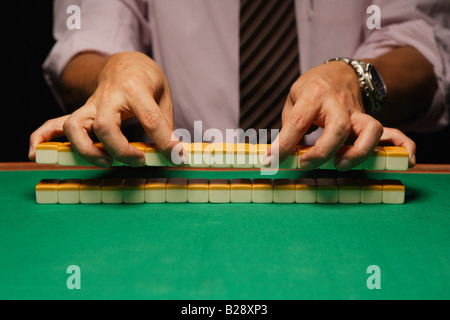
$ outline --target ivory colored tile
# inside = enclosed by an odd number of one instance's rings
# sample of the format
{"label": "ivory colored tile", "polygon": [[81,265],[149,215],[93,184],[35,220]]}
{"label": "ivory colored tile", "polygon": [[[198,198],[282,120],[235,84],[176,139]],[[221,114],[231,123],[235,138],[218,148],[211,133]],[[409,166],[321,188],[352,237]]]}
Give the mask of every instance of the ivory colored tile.
{"label": "ivory colored tile", "polygon": [[318,178],[317,180],[316,178],[317,194],[317,203],[338,203],[339,201],[339,191],[337,183],[335,179],[323,178]]}
{"label": "ivory colored tile", "polygon": [[65,179],[67,180],[62,180],[58,185],[58,203],[61,204],[79,204],[80,202],[80,198],[79,194],[80,186],[82,180],[78,179]]}
{"label": "ivory colored tile", "polygon": [[36,185],[35,190],[36,200],[37,204],[57,204],[58,202],[58,184],[59,184],[61,180],[57,179],[46,179],[42,180]]}
{"label": "ivory colored tile", "polygon": [[337,178],[336,181],[338,185],[339,189],[339,203],[352,204],[356,204],[361,202],[361,188],[358,180],[351,178]]}
{"label": "ivory colored tile", "polygon": [[155,144],[150,144],[146,146],[144,154],[145,156],[146,166],[157,167],[164,167],[168,165],[168,162],[162,154],[156,147]]}
{"label": "ivory colored tile", "polygon": [[264,157],[265,157],[270,146],[269,144],[256,144],[254,147],[254,159],[253,163],[255,168],[261,168],[270,167],[270,163],[266,164],[264,164]]}
{"label": "ivory colored tile", "polygon": [[44,142],[37,145],[35,150],[36,154],[36,158],[35,160],[37,164],[57,164],[58,162],[58,147],[63,143],[59,142]]}
{"label": "ivory colored tile", "polygon": [[191,143],[190,150],[191,157],[190,158],[190,166],[193,167],[209,167],[211,162],[211,147],[209,143]]}
{"label": "ivory colored tile", "polygon": [[98,204],[102,203],[102,197],[101,188],[103,183],[103,179],[87,179],[82,181],[80,185],[80,203],[83,204]]}
{"label": "ivory colored tile", "polygon": [[188,183],[188,179],[186,178],[170,178],[167,180],[166,189],[166,201],[169,203],[184,203],[188,201],[188,193],[187,189]]}
{"label": "ivory colored tile", "polygon": [[295,187],[294,180],[290,179],[275,179],[274,182],[274,203],[294,203],[295,201]]}
{"label": "ivory colored tile", "polygon": [[316,183],[314,179],[310,178],[300,178],[295,180],[295,202],[298,203],[316,203],[317,199],[317,192]]}
{"label": "ivory colored tile", "polygon": [[245,143],[238,143],[234,144],[234,161],[232,167],[237,168],[253,168],[254,166],[254,146],[253,144]]}
{"label": "ivory colored tile", "polygon": [[370,170],[381,171],[386,170],[386,151],[381,147],[376,147],[374,151],[370,157],[363,163],[364,170]]}
{"label": "ivory colored tile", "polygon": [[123,203],[123,187],[125,180],[120,178],[118,179],[104,179],[102,186],[102,203],[109,204],[114,204]]}
{"label": "ivory colored tile", "polygon": [[146,180],[145,189],[145,202],[148,203],[165,203],[166,201],[166,189],[167,179],[165,178],[150,178]]}
{"label": "ivory colored tile", "polygon": [[398,180],[381,180],[381,183],[383,187],[383,203],[386,204],[404,204],[405,200],[405,186]]}
{"label": "ivory colored tile", "polygon": [[209,191],[209,199],[210,203],[230,203],[231,199],[231,189],[230,180],[226,179],[212,179],[210,180]]}
{"label": "ivory colored tile", "polygon": [[212,143],[211,146],[211,167],[220,168],[227,168],[232,167],[233,162],[234,158],[234,153],[233,144],[229,143]]}
{"label": "ivory colored tile", "polygon": [[123,202],[127,204],[137,204],[145,202],[145,190],[146,178],[127,178],[123,186]]}
{"label": "ivory colored tile", "polygon": [[386,170],[395,171],[408,171],[409,155],[405,148],[401,147],[397,147],[388,146],[384,147],[383,148],[386,153]]}
{"label": "ivory colored tile", "polygon": [[383,203],[383,189],[382,184],[378,180],[370,179],[359,179],[359,182],[361,186],[361,203],[364,204],[379,204]]}
{"label": "ivory colored tile", "polygon": [[252,202],[255,203],[273,203],[273,180],[271,179],[267,179],[259,178],[257,179],[253,179],[252,182]]}
{"label": "ivory colored tile", "polygon": [[231,182],[231,202],[234,203],[251,203],[252,201],[252,183],[251,179],[232,179]]}
{"label": "ivory colored tile", "polygon": [[78,155],[73,149],[70,142],[65,142],[58,146],[58,164],[62,166],[78,166],[80,163],[80,159]]}
{"label": "ivory colored tile", "polygon": [[188,202],[191,203],[208,203],[209,201],[209,180],[207,179],[190,179],[188,183]]}

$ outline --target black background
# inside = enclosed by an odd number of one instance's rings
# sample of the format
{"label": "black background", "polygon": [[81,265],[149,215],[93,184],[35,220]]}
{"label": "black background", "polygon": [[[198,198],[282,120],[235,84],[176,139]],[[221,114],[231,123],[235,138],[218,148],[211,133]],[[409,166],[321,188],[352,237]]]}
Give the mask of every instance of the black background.
{"label": "black background", "polygon": [[[48,119],[63,115],[50,90],[46,84],[42,72],[42,65],[54,42],[52,31],[52,12],[53,2],[49,0],[39,1],[10,1],[7,6],[0,7],[2,29],[2,75],[3,79],[2,92],[1,120],[0,133],[2,144],[0,148],[0,162],[8,162],[27,161],[29,135]],[[418,163],[450,163],[450,129],[430,135],[417,135],[409,134],[418,144],[417,158]]]}

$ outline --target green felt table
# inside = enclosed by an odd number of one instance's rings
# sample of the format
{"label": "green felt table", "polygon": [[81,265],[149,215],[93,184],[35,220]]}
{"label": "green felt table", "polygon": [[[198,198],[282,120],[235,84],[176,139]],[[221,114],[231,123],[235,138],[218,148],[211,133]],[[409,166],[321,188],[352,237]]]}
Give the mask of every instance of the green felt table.
{"label": "green felt table", "polygon": [[[409,172],[405,173],[379,172],[364,173],[367,177],[379,179],[400,179],[406,186],[406,205],[237,204],[44,205],[36,205],[34,187],[41,179],[52,178],[134,177],[166,176],[220,178],[259,177],[259,171],[207,171],[178,169],[162,170],[124,168],[117,170],[79,170],[54,168],[47,166],[0,166],[0,299],[450,299],[450,174]],[[80,267],[81,290],[68,290],[66,283],[69,275],[66,270],[72,264]],[[322,172],[280,171],[274,178],[309,176],[338,176],[337,172]],[[372,275],[366,271],[371,264],[379,267],[381,288],[369,290],[366,280]]]}

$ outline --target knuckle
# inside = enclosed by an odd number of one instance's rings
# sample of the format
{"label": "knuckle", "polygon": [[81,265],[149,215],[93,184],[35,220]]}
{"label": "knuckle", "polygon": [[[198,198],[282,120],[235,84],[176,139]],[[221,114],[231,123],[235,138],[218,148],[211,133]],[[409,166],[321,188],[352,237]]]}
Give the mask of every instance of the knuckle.
{"label": "knuckle", "polygon": [[106,119],[102,117],[97,117],[94,122],[93,125],[94,132],[98,135],[102,135],[103,134],[107,131],[108,127],[108,121],[106,121]]}
{"label": "knuckle", "polygon": [[77,125],[77,124],[76,120],[72,117],[70,117],[66,119],[63,124],[63,130],[66,134],[73,128]]}
{"label": "knuckle", "polygon": [[322,96],[329,92],[330,86],[328,82],[323,79],[319,78],[316,78],[310,82],[310,86],[311,94],[317,96]]}
{"label": "knuckle", "polygon": [[288,122],[295,130],[300,131],[304,128],[305,124],[305,120],[304,116],[300,113],[296,111],[292,111],[289,116],[288,118]]}
{"label": "knuckle", "polygon": [[344,118],[338,118],[340,119],[336,119],[334,124],[337,132],[342,134],[346,134],[350,131],[351,127],[350,121]]}
{"label": "knuckle", "polygon": [[162,123],[163,120],[161,116],[158,112],[154,111],[149,111],[143,116],[142,121],[142,125],[151,131],[156,129],[160,127]]}

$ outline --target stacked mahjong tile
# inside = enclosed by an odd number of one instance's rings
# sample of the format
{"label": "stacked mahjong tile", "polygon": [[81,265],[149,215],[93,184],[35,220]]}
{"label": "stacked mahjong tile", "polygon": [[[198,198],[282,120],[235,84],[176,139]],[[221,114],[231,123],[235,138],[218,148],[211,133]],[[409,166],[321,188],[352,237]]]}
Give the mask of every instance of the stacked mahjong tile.
{"label": "stacked mahjong tile", "polygon": [[[217,168],[261,168],[269,166],[264,159],[266,153],[270,145],[264,144],[251,144],[239,143],[235,144],[223,143],[182,143],[183,148],[186,153],[186,166],[202,168],[208,167]],[[374,170],[381,171],[385,170],[394,171],[406,171],[408,168],[408,152],[403,147],[377,147],[369,159],[353,169],[356,170]],[[46,142],[39,144],[36,148],[36,163],[41,164],[58,164],[64,166],[83,166],[91,165],[79,157],[73,149],[69,142],[64,143],[54,142]],[[171,162],[166,160],[156,147],[152,144],[147,144],[140,142],[133,142],[132,145],[143,152],[145,156],[147,166],[157,167],[174,166]],[[279,166],[280,169],[301,169],[300,161],[302,156],[311,146],[298,146]],[[334,161],[334,157],[321,166],[320,169],[335,169]],[[123,164],[115,161],[112,166],[122,166]],[[347,148],[352,148],[352,146],[342,146],[340,152]],[[103,148],[102,143],[96,143],[97,147]]]}
{"label": "stacked mahjong tile", "polygon": [[279,203],[316,203],[323,204],[334,203],[357,204],[403,204],[405,200],[405,187],[399,180],[376,180],[343,178],[331,179],[327,178],[273,179],[210,179],[164,178],[130,178],[128,179],[94,179],[80,180],[76,179],[58,180],[49,179],[40,181],[35,188],[36,194],[37,204],[112,204],[125,203],[129,204],[140,203]]}

